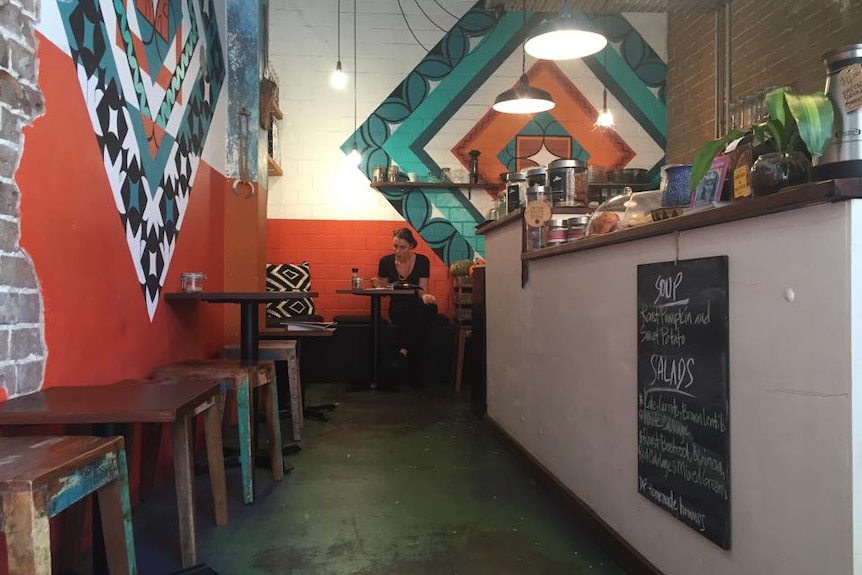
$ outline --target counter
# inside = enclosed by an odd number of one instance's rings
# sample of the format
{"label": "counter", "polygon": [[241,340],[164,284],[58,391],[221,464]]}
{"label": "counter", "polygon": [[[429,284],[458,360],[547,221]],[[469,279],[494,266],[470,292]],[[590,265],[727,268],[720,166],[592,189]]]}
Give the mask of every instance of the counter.
{"label": "counter", "polygon": [[[716,575],[767,574],[797,575],[862,573],[862,387],[862,251],[862,181],[845,180],[804,185],[778,194],[620,232],[522,254],[523,227],[516,213],[481,227],[486,237],[487,416],[632,548],[665,575],[688,575],[694,572]],[[712,256],[728,256],[729,299],[731,548],[725,551],[637,493],[637,265]],[[521,264],[529,264],[529,280],[521,287]]]}

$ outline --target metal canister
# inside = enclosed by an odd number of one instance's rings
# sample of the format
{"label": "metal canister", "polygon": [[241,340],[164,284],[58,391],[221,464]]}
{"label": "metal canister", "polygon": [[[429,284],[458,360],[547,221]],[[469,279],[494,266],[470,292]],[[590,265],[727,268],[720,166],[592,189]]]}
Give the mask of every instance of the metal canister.
{"label": "metal canister", "polygon": [[547,169],[544,167],[535,167],[525,170],[526,182],[528,187],[536,185],[547,186]]}
{"label": "metal canister", "polygon": [[506,187],[506,192],[507,212],[511,212],[525,205],[526,201],[526,176],[519,172],[507,172],[503,177]]}
{"label": "metal canister", "polygon": [[567,222],[567,241],[573,241],[585,236],[589,220],[589,216],[585,214],[581,215],[576,215],[569,218]]}
{"label": "metal canister", "polygon": [[546,240],[546,246],[550,247],[551,246],[561,245],[567,241],[567,221],[564,219],[553,219],[548,222],[547,226],[548,228]]}
{"label": "metal canister", "polygon": [[586,203],[588,180],[587,163],[578,159],[557,159],[548,164],[547,177],[553,204],[557,206],[580,206]]}
{"label": "metal canister", "polygon": [[372,172],[372,181],[377,182],[381,182],[386,180],[386,168],[383,166],[374,166]]}
{"label": "metal canister", "polygon": [[526,196],[527,194],[527,202],[537,201],[541,201],[550,202],[550,197],[548,189],[543,185],[537,185],[530,185],[527,189]]}

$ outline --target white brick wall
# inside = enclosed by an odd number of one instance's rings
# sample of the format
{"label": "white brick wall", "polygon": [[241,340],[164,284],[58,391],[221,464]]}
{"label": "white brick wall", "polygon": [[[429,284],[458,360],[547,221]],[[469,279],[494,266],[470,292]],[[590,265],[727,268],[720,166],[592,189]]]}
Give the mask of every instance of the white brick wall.
{"label": "white brick wall", "polygon": [[[337,0],[272,0],[270,16],[270,60],[280,79],[280,105],[285,115],[281,128],[283,176],[270,178],[268,217],[275,219],[343,219],[386,220],[401,218],[357,169],[346,165],[340,146],[353,131],[353,5],[351,0],[342,0],[342,34],[341,57],[344,70],[351,76],[346,91],[337,91],[329,86],[329,76],[337,62]],[[358,1],[357,26],[358,85],[357,104],[359,125],[425,56],[425,52],[412,38],[394,0]],[[497,94],[513,85],[521,74],[521,51],[509,58],[457,113],[426,150],[443,168],[464,169],[449,151],[490,107]],[[635,123],[617,113],[618,131],[640,154],[637,166],[649,167],[664,155]],[[666,17],[662,14],[637,14],[628,16],[658,54],[666,59]],[[599,108],[602,86],[581,61],[557,63],[569,78]],[[402,2],[408,20],[424,46],[431,47],[445,34],[430,23],[413,2]],[[447,30],[457,21],[431,3],[425,8],[436,23]],[[441,4],[458,18],[474,5],[473,0],[441,0]],[[486,194],[474,193],[473,200],[483,214],[490,204]],[[617,103],[609,96],[609,107]],[[527,68],[534,62],[528,55]]]}

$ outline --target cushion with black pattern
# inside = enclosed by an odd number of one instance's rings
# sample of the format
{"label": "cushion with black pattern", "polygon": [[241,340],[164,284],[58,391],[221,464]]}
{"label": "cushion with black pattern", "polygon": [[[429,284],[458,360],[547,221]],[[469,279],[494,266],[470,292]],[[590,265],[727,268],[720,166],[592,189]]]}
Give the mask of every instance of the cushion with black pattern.
{"label": "cushion with black pattern", "polygon": [[[306,260],[299,264],[266,264],[266,291],[311,291],[311,281],[309,265]],[[267,305],[267,319],[282,320],[299,316],[308,316],[316,314],[313,298],[302,298],[269,303]]]}

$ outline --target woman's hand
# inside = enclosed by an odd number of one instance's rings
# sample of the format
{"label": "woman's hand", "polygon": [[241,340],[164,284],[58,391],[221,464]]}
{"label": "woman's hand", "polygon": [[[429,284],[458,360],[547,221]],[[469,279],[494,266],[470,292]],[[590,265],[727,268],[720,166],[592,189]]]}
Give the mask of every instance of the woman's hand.
{"label": "woman's hand", "polygon": [[372,288],[376,288],[380,287],[381,283],[380,279],[376,277],[372,277],[371,279],[370,277],[370,281]]}
{"label": "woman's hand", "polygon": [[433,295],[428,293],[424,293],[421,297],[423,303],[427,305],[433,304],[436,303],[436,299]]}

